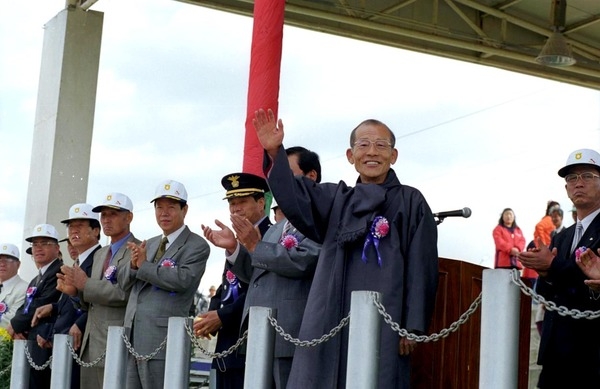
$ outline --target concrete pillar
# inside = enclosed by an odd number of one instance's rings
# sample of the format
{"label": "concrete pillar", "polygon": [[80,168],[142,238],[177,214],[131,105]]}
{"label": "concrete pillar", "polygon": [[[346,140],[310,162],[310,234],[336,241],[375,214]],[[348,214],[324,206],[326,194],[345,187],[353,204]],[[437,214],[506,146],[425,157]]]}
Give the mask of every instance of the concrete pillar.
{"label": "concrete pillar", "polygon": [[270,389],[273,378],[273,366],[275,335],[275,331],[268,318],[271,315],[276,318],[276,310],[264,307],[254,306],[250,307],[246,358],[246,368],[244,380],[244,389]]}
{"label": "concrete pillar", "polygon": [[185,329],[185,325],[192,326],[192,319],[183,317],[170,317],[168,321],[168,329],[165,362],[164,388],[177,389],[184,389],[189,388],[190,363],[191,359],[191,340]]}
{"label": "concrete pillar", "polygon": [[[29,235],[35,225],[42,223],[54,224],[63,238],[66,234],[60,222],[67,217],[70,206],[76,202],[86,202],[92,137],[103,21],[103,13],[70,7],[61,11],[45,25],[43,48],[33,140],[24,228],[24,238]],[[34,264],[30,261],[23,260],[20,274],[35,274]],[[66,254],[66,246],[62,249]]]}
{"label": "concrete pillar", "polygon": [[512,282],[510,269],[484,269],[483,274],[481,316],[480,371],[479,380],[479,388],[513,389],[517,387],[518,379],[518,351],[519,329],[520,295],[520,288]]}

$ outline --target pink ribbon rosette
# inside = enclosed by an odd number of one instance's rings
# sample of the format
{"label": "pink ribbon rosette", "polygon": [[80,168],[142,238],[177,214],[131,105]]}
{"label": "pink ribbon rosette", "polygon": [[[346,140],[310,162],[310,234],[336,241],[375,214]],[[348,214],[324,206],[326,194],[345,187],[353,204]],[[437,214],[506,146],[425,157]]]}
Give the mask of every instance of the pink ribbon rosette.
{"label": "pink ribbon rosette", "polygon": [[9,308],[7,304],[3,301],[1,301],[0,304],[0,319],[2,318],[3,314],[7,312]]}
{"label": "pink ribbon rosette", "polygon": [[283,246],[288,250],[298,247],[299,243],[299,241],[297,237],[293,234],[287,234],[281,238],[280,243]]}
{"label": "pink ribbon rosette", "polygon": [[227,293],[223,301],[226,301],[233,297],[233,301],[237,300],[239,296],[239,290],[240,286],[238,278],[236,277],[234,273],[229,270],[227,270],[226,275],[226,279],[229,285],[228,290],[227,288]]}
{"label": "pink ribbon rosette", "polygon": [[388,235],[390,228],[388,220],[382,216],[377,216],[374,220],[368,233],[365,239],[362,255],[362,262],[367,263],[368,259],[366,253],[368,247],[372,244],[375,248],[377,255],[378,263],[381,268],[382,263],[382,259],[379,250],[379,244],[381,239]]}
{"label": "pink ribbon rosette", "polygon": [[26,304],[24,309],[24,313],[28,313],[30,305],[37,291],[37,287],[33,286],[29,286],[26,292]]}
{"label": "pink ribbon rosette", "polygon": [[[169,269],[177,267],[176,266],[176,261],[170,258],[165,258],[163,259],[162,259],[159,265],[159,267],[164,268],[169,268]],[[176,294],[176,292],[172,291],[168,293],[172,296]],[[155,290],[159,289],[159,288],[155,286],[154,288]]]}
{"label": "pink ribbon rosette", "polygon": [[581,246],[575,250],[575,256],[576,260],[580,260],[581,255],[588,249],[584,246]]}

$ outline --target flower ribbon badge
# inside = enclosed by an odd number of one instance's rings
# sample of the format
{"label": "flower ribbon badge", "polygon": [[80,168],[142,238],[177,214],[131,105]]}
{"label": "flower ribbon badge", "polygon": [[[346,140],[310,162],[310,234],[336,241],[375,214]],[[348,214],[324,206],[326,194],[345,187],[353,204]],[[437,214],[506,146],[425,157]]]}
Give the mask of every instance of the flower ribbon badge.
{"label": "flower ribbon badge", "polygon": [[9,308],[7,304],[3,301],[1,301],[0,304],[0,319],[2,318],[3,314],[7,312]]}
{"label": "flower ribbon badge", "polygon": [[[159,267],[164,268],[175,268],[176,266],[176,261],[170,258],[165,258],[161,260],[159,264]],[[176,294],[176,292],[172,291],[171,291],[168,293],[172,296]],[[155,290],[160,289],[159,287],[155,286],[154,287]]]}
{"label": "flower ribbon badge", "polygon": [[581,246],[575,250],[575,256],[576,260],[580,260],[581,255],[588,249],[584,246]]}
{"label": "flower ribbon badge", "polygon": [[293,234],[286,234],[281,238],[280,243],[283,246],[288,250],[298,247],[299,243],[299,241],[297,237]]}
{"label": "flower ribbon badge", "polygon": [[390,227],[388,221],[385,217],[381,216],[377,216],[373,221],[369,231],[365,239],[362,255],[362,262],[367,263],[368,259],[366,253],[368,247],[372,244],[375,248],[377,255],[378,263],[381,268],[382,263],[382,259],[379,250],[379,243],[381,239],[388,235]]}
{"label": "flower ribbon badge", "polygon": [[37,291],[37,287],[33,286],[29,286],[26,292],[26,304],[24,309],[24,313],[28,313],[30,305]]}
{"label": "flower ribbon badge", "polygon": [[229,286],[227,289],[227,293],[223,301],[226,301],[233,297],[233,301],[237,300],[239,296],[239,290],[240,286],[238,278],[236,277],[234,273],[229,270],[227,270],[226,275],[226,279],[229,284]]}
{"label": "flower ribbon badge", "polygon": [[108,266],[104,274],[104,278],[108,281],[114,284],[117,282],[117,267],[114,265],[110,265],[112,266]]}

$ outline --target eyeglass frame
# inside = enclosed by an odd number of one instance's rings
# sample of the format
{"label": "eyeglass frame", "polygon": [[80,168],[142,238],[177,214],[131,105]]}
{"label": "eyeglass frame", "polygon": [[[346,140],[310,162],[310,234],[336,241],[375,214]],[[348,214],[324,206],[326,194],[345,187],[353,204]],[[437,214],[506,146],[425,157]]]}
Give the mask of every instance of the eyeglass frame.
{"label": "eyeglass frame", "polygon": [[[353,145],[356,148],[362,150],[366,150],[370,149],[371,146],[374,145],[376,150],[382,151],[386,151],[392,148],[392,142],[386,139],[378,139],[374,140],[374,141],[367,138],[362,138],[356,140]],[[379,142],[385,142],[385,147],[377,144]],[[364,143],[369,142],[368,146],[365,144],[361,146],[359,143],[362,143],[363,141]]]}
{"label": "eyeglass frame", "polygon": [[33,242],[29,245],[33,248],[36,247],[43,248],[47,246],[58,245],[58,243],[57,242],[49,241],[43,241],[41,242]]}
{"label": "eyeglass frame", "polygon": [[[568,174],[564,177],[566,183],[571,185],[576,184],[579,180],[580,178],[583,183],[591,183],[594,179],[595,178],[600,178],[600,175],[596,174],[592,172],[584,172],[582,173],[572,173]],[[583,178],[585,174],[589,178]]]}

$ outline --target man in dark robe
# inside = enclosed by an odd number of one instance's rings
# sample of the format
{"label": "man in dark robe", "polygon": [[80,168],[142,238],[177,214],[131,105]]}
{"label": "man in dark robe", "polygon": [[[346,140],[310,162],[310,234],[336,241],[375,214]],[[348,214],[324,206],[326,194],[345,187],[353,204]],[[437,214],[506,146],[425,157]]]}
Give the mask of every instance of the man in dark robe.
{"label": "man in dark robe", "polygon": [[[299,337],[303,340],[316,339],[327,333],[349,314],[352,291],[367,290],[381,292],[383,305],[394,321],[410,332],[422,334],[427,331],[432,314],[437,289],[438,267],[436,224],[427,202],[418,190],[400,183],[391,166],[397,159],[394,133],[384,124],[375,120],[364,121],[352,131],[347,157],[359,174],[356,186],[351,188],[343,182],[318,184],[304,177],[294,177],[290,171],[283,145],[283,123],[275,120],[274,113],[261,110],[256,113],[254,122],[258,137],[265,151],[265,173],[272,191],[284,213],[295,227],[307,237],[323,245],[303,319]],[[315,347],[297,348],[287,388],[344,388],[346,384],[346,362],[348,347],[348,327],[339,334]],[[405,388],[409,386],[409,356],[416,343],[402,338],[382,321],[379,370],[377,388]]]}

